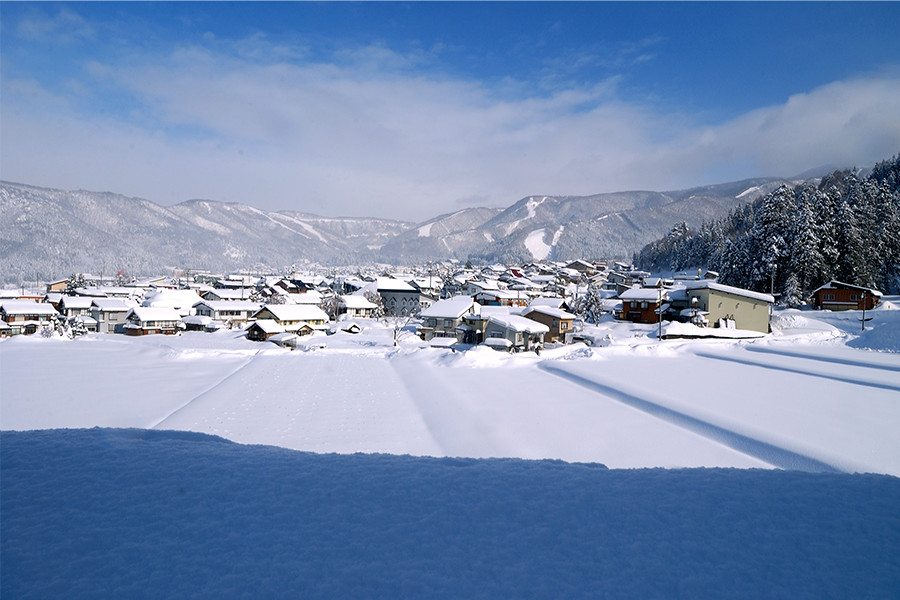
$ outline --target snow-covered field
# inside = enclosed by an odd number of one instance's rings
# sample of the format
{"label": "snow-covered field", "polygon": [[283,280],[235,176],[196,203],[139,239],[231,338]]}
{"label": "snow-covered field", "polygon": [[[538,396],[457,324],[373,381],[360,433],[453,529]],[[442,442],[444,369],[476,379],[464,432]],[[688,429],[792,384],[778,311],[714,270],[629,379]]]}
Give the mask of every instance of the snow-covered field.
{"label": "snow-covered field", "polygon": [[[430,347],[409,334],[394,348],[390,331],[373,322],[360,333],[328,335],[325,348],[296,352],[248,341],[233,331],[133,338],[96,334],[72,340],[20,336],[0,342],[2,597],[283,597],[789,597],[887,597],[900,588],[900,330],[900,303],[891,297],[860,333],[859,313],[778,312],[773,334],[757,340],[656,341],[655,328],[608,321],[588,330],[595,345],[578,344],[513,355],[478,347],[459,352]],[[669,470],[604,470],[663,466]]]}
{"label": "snow-covered field", "polygon": [[608,322],[588,330],[598,342],[590,347],[578,344],[512,355],[477,346],[461,353],[428,346],[409,333],[395,349],[389,330],[373,322],[359,334],[340,333],[325,338],[326,348],[303,352],[246,340],[236,331],[136,338],[96,334],[72,340],[20,336],[0,343],[0,362],[3,368],[0,425],[5,430],[101,427],[126,427],[181,430],[213,434],[239,443],[266,444],[313,452],[410,454],[424,456],[545,458],[602,463],[611,468],[654,467],[766,467],[900,474],[900,319],[900,310],[877,310],[864,335],[859,335],[857,313],[834,314],[787,311],[777,314],[775,334],[754,341],[655,341],[655,327]]}

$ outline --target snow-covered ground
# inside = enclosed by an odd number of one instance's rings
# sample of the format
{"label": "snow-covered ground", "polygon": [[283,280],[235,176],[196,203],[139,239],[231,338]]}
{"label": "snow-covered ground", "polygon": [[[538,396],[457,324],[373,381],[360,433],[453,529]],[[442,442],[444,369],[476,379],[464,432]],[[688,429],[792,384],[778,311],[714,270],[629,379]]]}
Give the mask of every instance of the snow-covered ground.
{"label": "snow-covered ground", "polygon": [[183,430],[217,435],[239,443],[266,444],[313,452],[410,454],[428,456],[547,458],[602,463],[612,468],[649,467],[774,467],[900,474],[900,339],[900,311],[887,301],[860,336],[858,313],[778,312],[773,334],[758,340],[655,340],[655,326],[630,325],[611,320],[586,331],[598,342],[590,347],[578,344],[513,355],[478,346],[461,352],[429,347],[409,333],[395,349],[389,329],[372,322],[359,334],[340,333],[324,338],[327,347],[308,352],[284,350],[270,343],[251,342],[235,331],[135,338],[97,334],[71,340],[19,336],[0,343],[0,363],[3,369],[0,426],[5,430],[95,427],[128,427]]}
{"label": "snow-covered ground", "polygon": [[900,303],[891,297],[860,332],[859,313],[777,312],[772,335],[750,340],[656,340],[654,327],[606,321],[583,332],[595,341],[512,355],[478,347],[456,352],[431,347],[409,334],[394,348],[390,330],[371,322],[358,334],[340,333],[324,338],[326,347],[304,352],[249,341],[232,331],[137,338],[95,334],[72,340],[20,336],[0,342],[0,528],[2,535],[0,594],[4,597],[520,597],[889,597],[900,588],[900,435]]}

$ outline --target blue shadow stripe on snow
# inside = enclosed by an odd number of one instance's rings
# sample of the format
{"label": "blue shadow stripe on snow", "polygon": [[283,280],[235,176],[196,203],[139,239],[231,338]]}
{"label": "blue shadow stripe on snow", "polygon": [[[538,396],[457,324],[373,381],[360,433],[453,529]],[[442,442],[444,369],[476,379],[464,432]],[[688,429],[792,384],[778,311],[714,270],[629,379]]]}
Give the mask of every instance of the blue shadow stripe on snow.
{"label": "blue shadow stripe on snow", "polygon": [[900,588],[900,479],[887,476],[730,469],[608,470],[599,465],[511,459],[443,459],[380,455],[319,455],[263,446],[247,446],[194,434],[93,429],[2,433],[0,448],[0,562],[3,566],[0,594],[3,598],[432,598],[889,598]]}
{"label": "blue shadow stripe on snow", "polygon": [[900,356],[897,357],[898,364],[894,365],[877,363],[869,361],[857,360],[847,357],[836,357],[806,353],[790,349],[748,345],[745,349],[752,352],[797,358],[814,361],[825,362],[857,367],[890,371],[900,373]]}
{"label": "blue shadow stripe on snow", "polygon": [[704,358],[736,363],[743,365],[785,372],[826,379],[843,383],[900,392],[900,385],[894,385],[889,383],[875,382],[863,379],[845,376],[822,373],[818,373],[801,368],[778,365],[768,363],[729,355],[724,355],[700,351],[694,353],[694,355]]}
{"label": "blue shadow stripe on snow", "polygon": [[783,469],[811,472],[840,472],[840,469],[821,461],[735,432],[639,397],[612,386],[572,372],[552,362],[544,362],[539,365],[543,370],[594,391],[614,400],[743,453]]}

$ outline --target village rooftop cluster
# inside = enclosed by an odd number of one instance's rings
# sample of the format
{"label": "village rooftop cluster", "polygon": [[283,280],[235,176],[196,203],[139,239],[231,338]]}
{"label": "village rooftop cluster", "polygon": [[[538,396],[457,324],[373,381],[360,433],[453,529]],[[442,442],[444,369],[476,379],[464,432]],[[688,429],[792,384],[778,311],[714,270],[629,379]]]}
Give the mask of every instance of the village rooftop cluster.
{"label": "village rooftop cluster", "polygon": [[[358,333],[366,320],[379,320],[394,328],[394,342],[402,331],[414,331],[430,345],[458,349],[480,344],[503,351],[540,351],[543,346],[594,341],[584,334],[584,323],[596,323],[605,316],[636,323],[656,324],[659,338],[754,338],[768,334],[775,296],[720,284],[714,271],[683,273],[661,278],[622,262],[578,260],[567,263],[541,262],[519,266],[493,265],[478,268],[453,262],[428,265],[399,272],[384,268],[365,273],[360,269],[314,273],[290,272],[282,275],[183,273],[138,280],[113,282],[83,274],[48,283],[44,293],[4,292],[0,300],[0,336],[36,334],[73,336],[91,332],[128,335],[173,334],[186,330],[243,329],[250,340],[269,341],[294,349],[303,339],[324,346],[324,336],[339,331]],[[833,310],[871,310],[883,296],[878,290],[832,281],[813,292],[814,308]]]}

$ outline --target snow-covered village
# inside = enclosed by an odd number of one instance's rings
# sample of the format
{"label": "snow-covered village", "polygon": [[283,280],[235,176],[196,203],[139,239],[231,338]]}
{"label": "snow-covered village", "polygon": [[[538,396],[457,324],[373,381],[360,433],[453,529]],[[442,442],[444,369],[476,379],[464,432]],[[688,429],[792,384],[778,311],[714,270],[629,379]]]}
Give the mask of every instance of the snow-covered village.
{"label": "snow-covered village", "polygon": [[541,598],[898,598],[900,573],[900,47],[895,42],[900,3],[339,2],[77,3],[0,2],[0,598]]}

